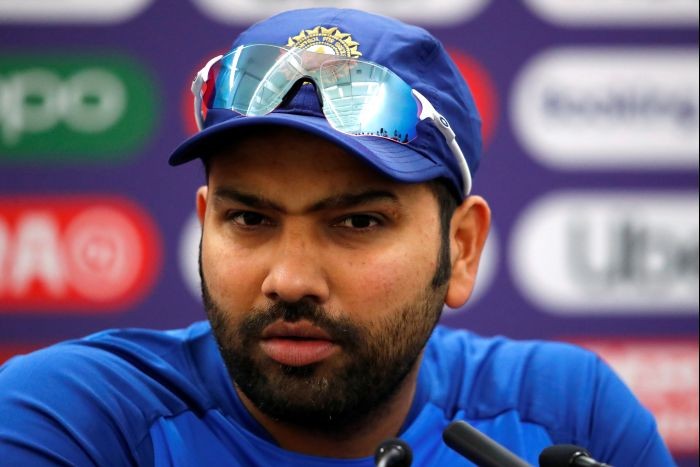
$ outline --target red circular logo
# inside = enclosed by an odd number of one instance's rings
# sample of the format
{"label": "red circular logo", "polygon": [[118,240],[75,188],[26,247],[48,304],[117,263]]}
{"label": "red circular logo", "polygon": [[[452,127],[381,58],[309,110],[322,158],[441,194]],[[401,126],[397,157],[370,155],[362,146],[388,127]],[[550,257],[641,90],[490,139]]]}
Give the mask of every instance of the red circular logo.
{"label": "red circular logo", "polygon": [[161,240],[152,219],[136,204],[122,198],[99,196],[37,197],[23,198],[0,198],[0,310],[30,310],[45,314],[63,309],[83,313],[98,313],[122,309],[145,295],[153,284],[161,262]]}
{"label": "red circular logo", "polygon": [[484,146],[490,143],[494,134],[498,115],[498,99],[494,84],[484,66],[473,58],[458,50],[450,48],[449,53],[464,78],[468,84],[471,91],[477,108],[480,114],[482,121],[482,135],[484,142]]}

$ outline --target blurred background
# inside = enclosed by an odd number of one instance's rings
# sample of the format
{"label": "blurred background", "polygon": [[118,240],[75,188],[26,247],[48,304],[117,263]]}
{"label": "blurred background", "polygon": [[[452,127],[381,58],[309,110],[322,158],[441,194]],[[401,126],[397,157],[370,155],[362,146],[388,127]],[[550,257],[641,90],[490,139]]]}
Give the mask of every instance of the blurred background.
{"label": "blurred background", "polygon": [[[443,41],[472,88],[484,122],[485,152],[473,191],[489,200],[495,217],[473,299],[461,310],[446,310],[442,322],[486,335],[502,334],[521,339],[552,339],[574,342],[594,350],[609,362],[657,417],[664,438],[681,466],[698,465],[698,189],[699,77],[697,0],[489,0],[431,0],[429,6],[421,0],[338,0],[333,6],[359,7],[422,25]],[[163,0],[3,0],[0,4],[0,362],[15,354],[111,327],[175,328],[203,318],[196,265],[199,228],[194,217],[194,193],[205,177],[198,163],[171,169],[166,161],[172,149],[195,130],[189,86],[195,73],[210,57],[226,51],[236,35],[253,22],[287,8],[324,5],[314,0],[188,0],[170,3]]]}

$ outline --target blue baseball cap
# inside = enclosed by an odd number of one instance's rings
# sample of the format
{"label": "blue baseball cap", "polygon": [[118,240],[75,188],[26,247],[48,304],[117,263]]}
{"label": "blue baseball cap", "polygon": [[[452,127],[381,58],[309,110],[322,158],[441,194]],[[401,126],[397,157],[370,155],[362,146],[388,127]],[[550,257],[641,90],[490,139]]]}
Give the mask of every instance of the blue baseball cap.
{"label": "blue baseball cap", "polygon": [[[481,156],[481,121],[468,85],[440,42],[424,29],[387,17],[351,9],[313,8],[287,11],[255,24],[241,34],[232,45],[231,50],[247,45],[264,44],[302,49],[352,58],[377,64],[390,70],[423,96],[448,121],[466,161],[470,177],[476,172]],[[397,181],[415,183],[444,178],[460,201],[468,195],[462,170],[448,142],[435,124],[428,120],[419,121],[416,128],[417,136],[406,144],[377,136],[354,136],[334,129],[324,115],[314,86],[302,86],[293,98],[266,115],[244,116],[233,110],[217,108],[207,111],[202,130],[179,145],[170,156],[169,164],[177,165],[208,155],[223,144],[232,145],[240,131],[256,126],[279,126],[293,128],[319,136],[360,157],[378,171]]]}

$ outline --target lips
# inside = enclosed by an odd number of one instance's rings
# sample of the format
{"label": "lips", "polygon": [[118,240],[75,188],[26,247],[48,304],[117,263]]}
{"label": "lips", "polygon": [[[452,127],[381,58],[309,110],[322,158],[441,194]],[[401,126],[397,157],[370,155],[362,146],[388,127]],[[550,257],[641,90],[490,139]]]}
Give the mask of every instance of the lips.
{"label": "lips", "polygon": [[339,346],[335,343],[329,334],[322,329],[305,320],[292,323],[283,321],[275,322],[264,329],[261,338],[260,345],[264,353],[273,360],[281,364],[289,366],[304,366],[319,362],[329,357],[339,350]]}

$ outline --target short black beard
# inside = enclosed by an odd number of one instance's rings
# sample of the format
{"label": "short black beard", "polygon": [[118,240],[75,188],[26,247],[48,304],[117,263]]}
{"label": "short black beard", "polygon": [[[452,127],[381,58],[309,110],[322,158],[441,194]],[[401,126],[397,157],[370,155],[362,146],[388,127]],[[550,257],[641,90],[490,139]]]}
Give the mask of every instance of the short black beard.
{"label": "short black beard", "polygon": [[[260,411],[273,419],[325,437],[343,438],[349,433],[357,431],[383,413],[399,390],[416,363],[441,314],[447,280],[450,275],[449,244],[443,240],[438,257],[438,265],[431,281],[414,302],[389,317],[373,322],[371,327],[358,326],[341,313],[334,315],[307,299],[295,303],[277,302],[264,309],[252,309],[240,323],[232,324],[228,314],[211,298],[202,269],[200,244],[199,262],[203,302],[224,362],[232,381]],[[318,364],[295,367],[279,364],[261,356],[258,346],[260,335],[264,328],[278,320],[294,321],[307,320],[328,333],[336,344],[341,346],[343,357],[341,366],[332,369],[331,374],[318,374]]]}

